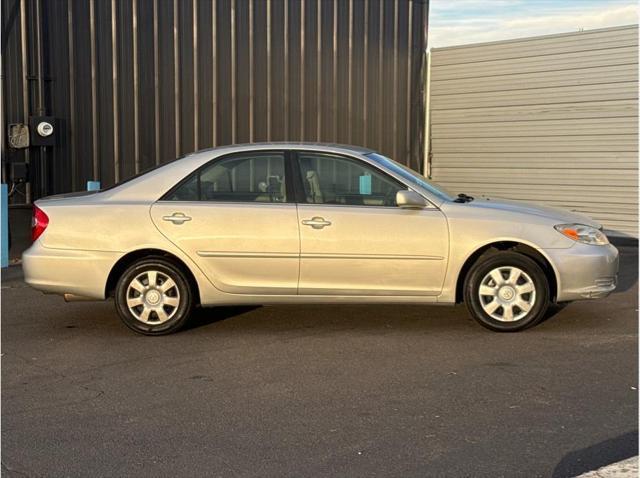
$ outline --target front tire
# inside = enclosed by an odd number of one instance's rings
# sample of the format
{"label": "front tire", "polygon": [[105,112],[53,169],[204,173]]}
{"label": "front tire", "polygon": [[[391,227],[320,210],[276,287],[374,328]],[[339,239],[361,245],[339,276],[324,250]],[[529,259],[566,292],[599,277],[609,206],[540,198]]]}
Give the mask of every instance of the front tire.
{"label": "front tire", "polygon": [[486,328],[501,332],[516,332],[535,325],[543,319],[549,306],[549,286],[548,281],[541,267],[532,259],[522,254],[509,251],[503,251],[477,261],[469,271],[464,284],[464,298],[466,306],[473,318]]}
{"label": "front tire", "polygon": [[172,333],[182,328],[188,319],[193,307],[193,293],[187,278],[180,268],[176,266],[173,262],[162,257],[148,257],[132,264],[122,275],[117,284],[115,294],[115,303],[117,311],[125,325],[137,333],[148,335],[164,335]]}

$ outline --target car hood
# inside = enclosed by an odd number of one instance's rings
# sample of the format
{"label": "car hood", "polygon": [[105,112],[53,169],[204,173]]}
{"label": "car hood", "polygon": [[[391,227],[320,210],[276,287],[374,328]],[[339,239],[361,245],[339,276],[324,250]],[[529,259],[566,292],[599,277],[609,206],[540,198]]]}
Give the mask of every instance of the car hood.
{"label": "car hood", "polygon": [[490,209],[525,214],[529,214],[547,218],[560,224],[565,223],[576,223],[599,228],[602,226],[586,215],[558,208],[511,200],[482,197],[465,204],[467,207],[474,208]]}

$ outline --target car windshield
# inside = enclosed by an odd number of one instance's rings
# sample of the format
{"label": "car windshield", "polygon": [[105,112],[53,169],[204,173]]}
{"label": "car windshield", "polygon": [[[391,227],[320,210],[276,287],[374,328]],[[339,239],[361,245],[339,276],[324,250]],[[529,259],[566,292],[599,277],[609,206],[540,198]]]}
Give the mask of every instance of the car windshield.
{"label": "car windshield", "polygon": [[372,159],[399,175],[410,183],[427,190],[441,199],[448,201],[453,201],[454,195],[447,191],[439,185],[437,186],[430,182],[425,177],[411,169],[389,158],[377,153],[369,153],[366,156]]}

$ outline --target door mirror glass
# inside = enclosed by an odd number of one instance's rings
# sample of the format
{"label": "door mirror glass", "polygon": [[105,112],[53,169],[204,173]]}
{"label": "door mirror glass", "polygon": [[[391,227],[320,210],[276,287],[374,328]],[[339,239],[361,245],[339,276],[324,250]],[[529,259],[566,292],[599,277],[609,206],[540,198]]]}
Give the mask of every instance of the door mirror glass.
{"label": "door mirror glass", "polygon": [[413,191],[407,190],[397,191],[396,200],[398,207],[410,209],[422,209],[428,206],[427,200],[417,193]]}

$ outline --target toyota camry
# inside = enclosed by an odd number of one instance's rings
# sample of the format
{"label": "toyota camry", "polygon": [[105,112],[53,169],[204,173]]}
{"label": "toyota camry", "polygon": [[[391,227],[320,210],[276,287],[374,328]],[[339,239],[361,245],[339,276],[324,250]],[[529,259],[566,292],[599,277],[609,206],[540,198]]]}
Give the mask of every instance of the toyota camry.
{"label": "toyota camry", "polygon": [[114,299],[117,312],[128,328],[145,335],[160,335],[176,331],[184,325],[194,307],[244,304],[325,303],[465,304],[479,324],[496,331],[518,331],[539,323],[552,303],[605,297],[616,288],[618,253],[596,222],[586,216],[559,209],[511,201],[449,193],[412,170],[376,152],[359,147],[302,143],[270,143],[222,147],[193,153],[101,191],[51,196],[34,204],[31,247],[22,255],[25,281],[38,290],[64,295],[66,301]]}

